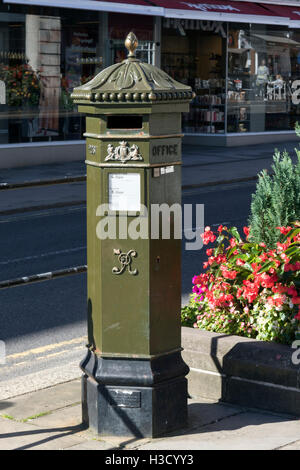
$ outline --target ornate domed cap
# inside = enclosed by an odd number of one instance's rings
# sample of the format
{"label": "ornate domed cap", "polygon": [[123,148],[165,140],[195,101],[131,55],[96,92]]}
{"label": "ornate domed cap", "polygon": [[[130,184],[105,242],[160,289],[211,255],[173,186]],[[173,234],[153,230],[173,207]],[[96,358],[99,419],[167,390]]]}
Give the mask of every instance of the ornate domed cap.
{"label": "ornate domed cap", "polygon": [[138,45],[138,41],[134,33],[130,32],[125,41],[125,45],[129,52],[127,59],[120,63],[115,64],[101,71],[97,76],[87,83],[79,87],[75,88],[71,96],[76,104],[86,104],[89,102],[99,103],[116,102],[139,102],[184,101],[189,102],[193,97],[193,93],[191,87],[182,84],[176,81],[167,74],[155,66],[142,62],[135,57],[135,51]]}

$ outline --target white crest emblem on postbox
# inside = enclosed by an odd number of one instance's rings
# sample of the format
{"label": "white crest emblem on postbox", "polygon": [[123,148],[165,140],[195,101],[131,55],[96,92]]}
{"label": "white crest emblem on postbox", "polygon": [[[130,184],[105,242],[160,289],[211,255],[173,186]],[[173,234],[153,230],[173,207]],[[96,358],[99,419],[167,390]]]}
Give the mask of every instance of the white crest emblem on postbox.
{"label": "white crest emblem on postbox", "polygon": [[127,161],[139,161],[143,160],[142,156],[140,155],[138,146],[134,144],[130,147],[127,141],[121,141],[117,147],[115,148],[112,144],[108,144],[107,151],[107,155],[104,161],[120,161],[125,164]]}

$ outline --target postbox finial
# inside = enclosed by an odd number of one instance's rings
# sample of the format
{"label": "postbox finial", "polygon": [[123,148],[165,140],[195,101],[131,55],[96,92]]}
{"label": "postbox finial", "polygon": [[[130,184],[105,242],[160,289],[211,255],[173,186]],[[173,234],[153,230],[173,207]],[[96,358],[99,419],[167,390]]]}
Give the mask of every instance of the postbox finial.
{"label": "postbox finial", "polygon": [[136,35],[132,32],[130,32],[127,36],[125,41],[125,45],[127,49],[129,52],[128,57],[135,57],[135,50],[137,49],[138,45],[138,41]]}

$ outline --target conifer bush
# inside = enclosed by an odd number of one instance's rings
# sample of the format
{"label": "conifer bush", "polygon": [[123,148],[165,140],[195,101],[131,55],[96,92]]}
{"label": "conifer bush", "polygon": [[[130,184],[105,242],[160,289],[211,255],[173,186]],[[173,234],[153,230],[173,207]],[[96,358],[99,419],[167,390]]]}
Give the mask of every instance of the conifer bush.
{"label": "conifer bush", "polygon": [[[255,192],[252,196],[251,209],[249,220],[250,232],[249,240],[256,243],[264,243],[270,248],[274,248],[279,240],[279,233],[276,227],[281,226],[288,226],[293,222],[300,219],[300,150],[295,149],[298,159],[295,165],[287,152],[280,153],[278,150],[275,151],[274,162],[272,166],[273,174],[269,175],[265,169],[258,176],[258,181]],[[297,128],[297,133],[300,132]]]}

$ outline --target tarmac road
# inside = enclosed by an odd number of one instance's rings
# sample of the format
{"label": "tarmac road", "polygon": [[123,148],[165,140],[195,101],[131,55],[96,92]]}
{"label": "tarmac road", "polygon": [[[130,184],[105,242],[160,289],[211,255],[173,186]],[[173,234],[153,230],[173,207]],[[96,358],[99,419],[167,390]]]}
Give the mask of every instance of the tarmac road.
{"label": "tarmac road", "polygon": [[[78,274],[53,280],[0,290],[0,302],[1,316],[0,339],[6,342],[7,364],[0,366],[0,399],[17,395],[72,379],[81,375],[78,365],[84,354],[84,345],[86,341],[86,274]],[[85,206],[61,208],[0,217],[1,250],[0,257],[0,281],[35,274],[86,264]],[[183,192],[183,204],[205,204],[205,224],[215,228],[220,224],[235,225],[240,229],[246,224],[250,206],[251,195],[255,187],[255,182],[247,182],[193,189]],[[182,264],[182,302],[187,303],[191,289],[191,278],[201,271],[206,251],[186,251],[183,239]]]}

